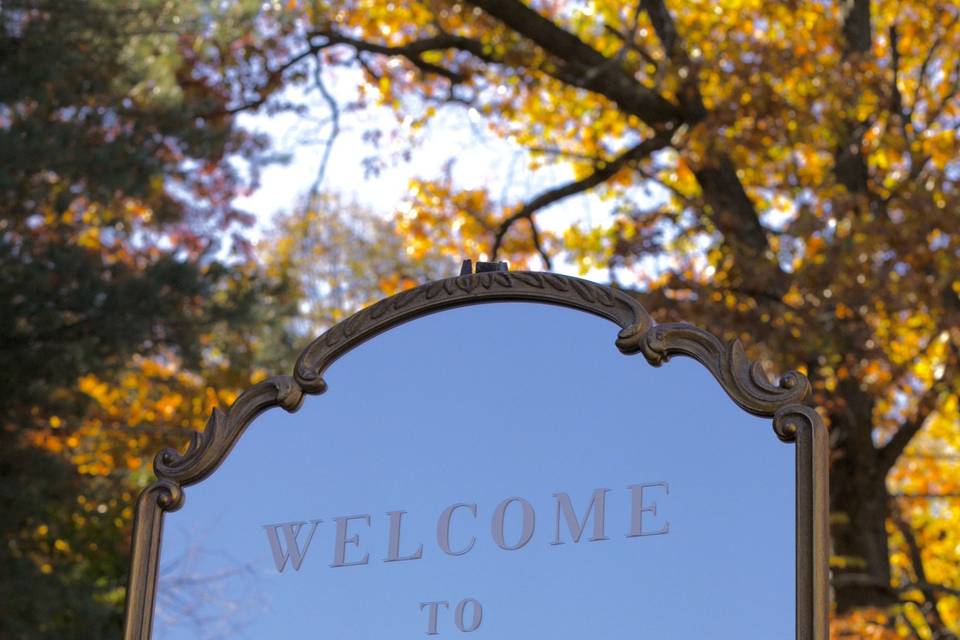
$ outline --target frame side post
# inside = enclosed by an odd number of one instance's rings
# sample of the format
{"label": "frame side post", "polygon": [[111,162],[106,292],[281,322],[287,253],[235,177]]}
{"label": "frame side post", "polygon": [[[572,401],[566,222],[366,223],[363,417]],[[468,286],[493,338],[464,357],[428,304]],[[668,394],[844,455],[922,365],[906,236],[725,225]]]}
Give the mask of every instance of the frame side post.
{"label": "frame side post", "polygon": [[829,500],[829,446],[826,429],[819,415],[810,407],[796,407],[792,412],[795,417],[802,418],[793,422],[796,426],[797,563],[797,640],[827,640],[829,636],[829,524],[828,520]]}
{"label": "frame side post", "polygon": [[176,510],[183,503],[183,494],[179,485],[168,480],[159,480],[144,489],[138,500],[131,541],[132,554],[127,588],[123,636],[123,640],[150,640],[154,608],[164,512]]}

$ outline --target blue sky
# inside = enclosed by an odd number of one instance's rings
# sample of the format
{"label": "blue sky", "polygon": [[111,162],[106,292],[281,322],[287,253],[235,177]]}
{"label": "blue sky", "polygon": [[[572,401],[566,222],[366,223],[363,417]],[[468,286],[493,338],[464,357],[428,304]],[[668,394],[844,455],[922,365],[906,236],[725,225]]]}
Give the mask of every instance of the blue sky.
{"label": "blue sky", "polygon": [[[387,332],[344,356],[327,371],[328,392],[308,399],[297,414],[270,411],[255,421],[220,470],[202,484],[187,488],[184,509],[166,518],[156,638],[168,640],[221,637],[256,638],[299,637],[362,640],[425,637],[429,614],[419,604],[447,600],[450,610],[439,610],[437,635],[458,637],[452,610],[465,597],[481,602],[484,617],[472,638],[621,638],[625,634],[682,640],[705,637],[743,640],[793,637],[794,551],[793,447],[777,441],[769,422],[738,410],[700,364],[679,358],[658,369],[614,349],[617,326],[580,312],[534,304],[503,303],[462,308],[422,318]],[[572,542],[564,520],[560,545],[554,545],[557,492],[566,492],[580,518],[597,488],[606,488],[605,540],[590,542],[591,522],[579,544]],[[299,570],[276,570],[264,524],[321,519]],[[526,499],[536,514],[533,535],[523,548],[508,552],[495,545],[490,526],[498,503],[513,496]],[[657,487],[646,494],[658,511],[644,513],[646,532],[669,526],[667,535],[630,538],[631,484],[669,482],[669,495]],[[469,554],[449,557],[437,546],[437,520],[444,508],[456,503],[476,504],[477,515],[460,510],[450,532],[456,546],[477,539]],[[368,564],[333,568],[337,516],[368,515],[371,521],[351,520],[348,535],[358,535],[358,544],[345,546],[348,561],[370,554]],[[406,555],[423,544],[422,559],[387,563],[389,512],[404,510],[399,551]],[[505,539],[520,537],[520,511],[515,503],[505,516]]]}

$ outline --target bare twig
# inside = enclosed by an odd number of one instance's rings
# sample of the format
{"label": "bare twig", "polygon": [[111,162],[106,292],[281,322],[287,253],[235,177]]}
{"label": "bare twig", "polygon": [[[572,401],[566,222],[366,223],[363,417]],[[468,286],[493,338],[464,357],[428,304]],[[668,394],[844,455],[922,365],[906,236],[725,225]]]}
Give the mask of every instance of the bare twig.
{"label": "bare twig", "polygon": [[625,33],[620,31],[612,25],[605,24],[604,29],[624,42],[624,47],[637,53],[644,61],[653,66],[655,70],[659,68],[660,64],[640,43],[636,42],[635,37],[631,37],[631,34]]}
{"label": "bare twig", "polygon": [[923,594],[926,601],[921,607],[931,626],[935,625],[939,628],[947,628],[936,606],[936,592],[927,578],[920,549],[911,526],[897,512],[893,519],[907,546],[908,552],[915,574],[917,587]]}
{"label": "bare twig", "polygon": [[901,426],[881,450],[881,460],[885,468],[891,468],[910,441],[921,429],[935,409],[941,390],[940,385],[934,384],[921,398],[913,419],[906,422]]}
{"label": "bare twig", "polygon": [[258,90],[259,96],[255,99],[233,107],[210,113],[204,115],[208,117],[218,115],[234,115],[246,111],[257,109],[265,104],[271,95],[270,89],[280,82],[284,73],[310,56],[316,56],[329,45],[323,44],[319,45],[312,45],[307,49],[299,53],[280,65],[266,72],[266,80]]}
{"label": "bare twig", "polygon": [[315,56],[314,77],[315,84],[330,111],[331,126],[329,135],[326,141],[322,159],[316,176],[308,195],[308,206],[311,210],[316,207],[318,197],[334,144],[340,132],[340,110],[337,101],[327,88],[322,77],[322,63],[319,55]]}
{"label": "bare twig", "polygon": [[923,636],[910,619],[909,616],[907,616],[905,611],[900,611],[898,614],[898,618],[908,627],[913,635],[912,637],[919,639],[923,638]]}
{"label": "bare twig", "polygon": [[533,244],[544,263],[546,271],[552,271],[552,262],[549,255],[545,250],[542,245],[540,234],[533,217],[529,217],[528,222],[531,229],[531,233]]}

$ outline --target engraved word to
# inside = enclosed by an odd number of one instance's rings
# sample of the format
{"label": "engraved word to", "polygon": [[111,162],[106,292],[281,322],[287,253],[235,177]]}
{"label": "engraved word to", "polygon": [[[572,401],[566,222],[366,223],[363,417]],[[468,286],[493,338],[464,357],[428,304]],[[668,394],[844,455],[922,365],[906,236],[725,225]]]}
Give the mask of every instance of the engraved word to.
{"label": "engraved word to", "polygon": [[[589,542],[609,540],[605,526],[606,496],[610,489],[600,488],[595,490],[579,518],[569,495],[560,491],[552,495],[555,501],[553,535],[549,545],[563,545],[562,527],[565,523],[572,543],[579,543],[592,517]],[[521,496],[503,499],[493,510],[490,522],[490,535],[496,546],[506,551],[516,551],[527,545],[535,534],[536,514],[533,505]],[[276,569],[281,573],[289,566],[299,572],[322,519],[313,519],[264,525]],[[630,496],[630,523],[626,538],[662,535],[669,533],[670,523],[658,516],[656,494],[669,495],[669,484],[662,482],[628,485]],[[356,528],[362,524],[370,528],[371,514],[334,517],[335,539],[330,566],[335,568],[370,564],[370,552],[366,551]],[[444,555],[463,556],[473,549],[477,541],[476,537],[454,536],[455,522],[462,524],[466,518],[478,519],[478,504],[465,502],[450,505],[441,511],[436,524],[436,546]],[[406,511],[398,510],[385,513],[390,522],[384,562],[414,561],[423,558],[424,544],[406,545],[406,551],[401,550],[401,528]],[[505,521],[519,519],[519,535],[513,539],[507,539]],[[657,517],[661,522],[648,522]]]}
{"label": "engraved word to", "polygon": [[[454,612],[454,623],[459,631],[468,633],[477,630],[482,623],[483,611],[480,602],[473,598],[465,598],[456,605]],[[449,606],[449,602],[445,601],[420,602],[420,610],[428,609],[428,618],[426,635],[438,635],[438,609],[441,605],[446,610]],[[464,624],[464,612],[467,605],[471,605],[472,613],[470,623]]]}

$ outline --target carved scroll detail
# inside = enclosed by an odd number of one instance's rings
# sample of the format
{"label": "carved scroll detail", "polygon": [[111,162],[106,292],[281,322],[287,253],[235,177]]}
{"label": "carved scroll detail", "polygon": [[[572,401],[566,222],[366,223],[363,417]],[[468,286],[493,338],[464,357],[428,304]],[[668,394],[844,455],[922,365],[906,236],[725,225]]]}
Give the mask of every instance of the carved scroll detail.
{"label": "carved scroll detail", "polygon": [[264,410],[278,405],[291,412],[300,407],[304,393],[290,376],[278,376],[261,382],[242,393],[226,412],[214,408],[203,432],[193,432],[188,448],[182,453],[174,448],[166,448],[155,457],[154,468],[158,478],[182,485],[194,484],[209,476],[219,465],[236,443],[248,424]]}
{"label": "carved scroll detail", "polygon": [[739,339],[726,344],[711,333],[686,323],[668,323],[654,326],[641,334],[636,331],[622,331],[616,344],[625,353],[642,352],[651,365],[660,366],[675,355],[684,355],[694,358],[707,368],[737,405],[754,415],[770,417],[782,406],[801,402],[810,392],[809,382],[803,374],[793,371],[786,373],[776,386],[770,382],[759,362],[750,362]]}
{"label": "carved scroll detail", "polygon": [[781,407],[774,416],[773,423],[774,433],[784,442],[792,442],[796,441],[799,433],[805,429],[812,429],[822,421],[814,409],[804,405],[792,404]]}
{"label": "carved scroll detail", "polygon": [[820,415],[811,407],[798,404],[790,404],[779,407],[773,419],[774,431],[782,441],[794,443],[796,450],[796,553],[797,640],[821,640],[829,637],[829,567],[827,559],[829,555],[829,437]]}
{"label": "carved scroll detail", "polygon": [[226,412],[215,409],[202,432],[193,433],[187,449],[183,452],[170,448],[163,449],[154,459],[154,469],[158,479],[146,488],[139,497],[132,535],[131,569],[129,574],[124,633],[124,640],[150,640],[157,578],[163,513],[177,511],[184,503],[184,486],[201,481],[217,469],[254,418],[269,407],[280,406],[289,411],[295,411],[302,402],[303,392],[291,376],[278,376],[255,385],[240,395]]}

